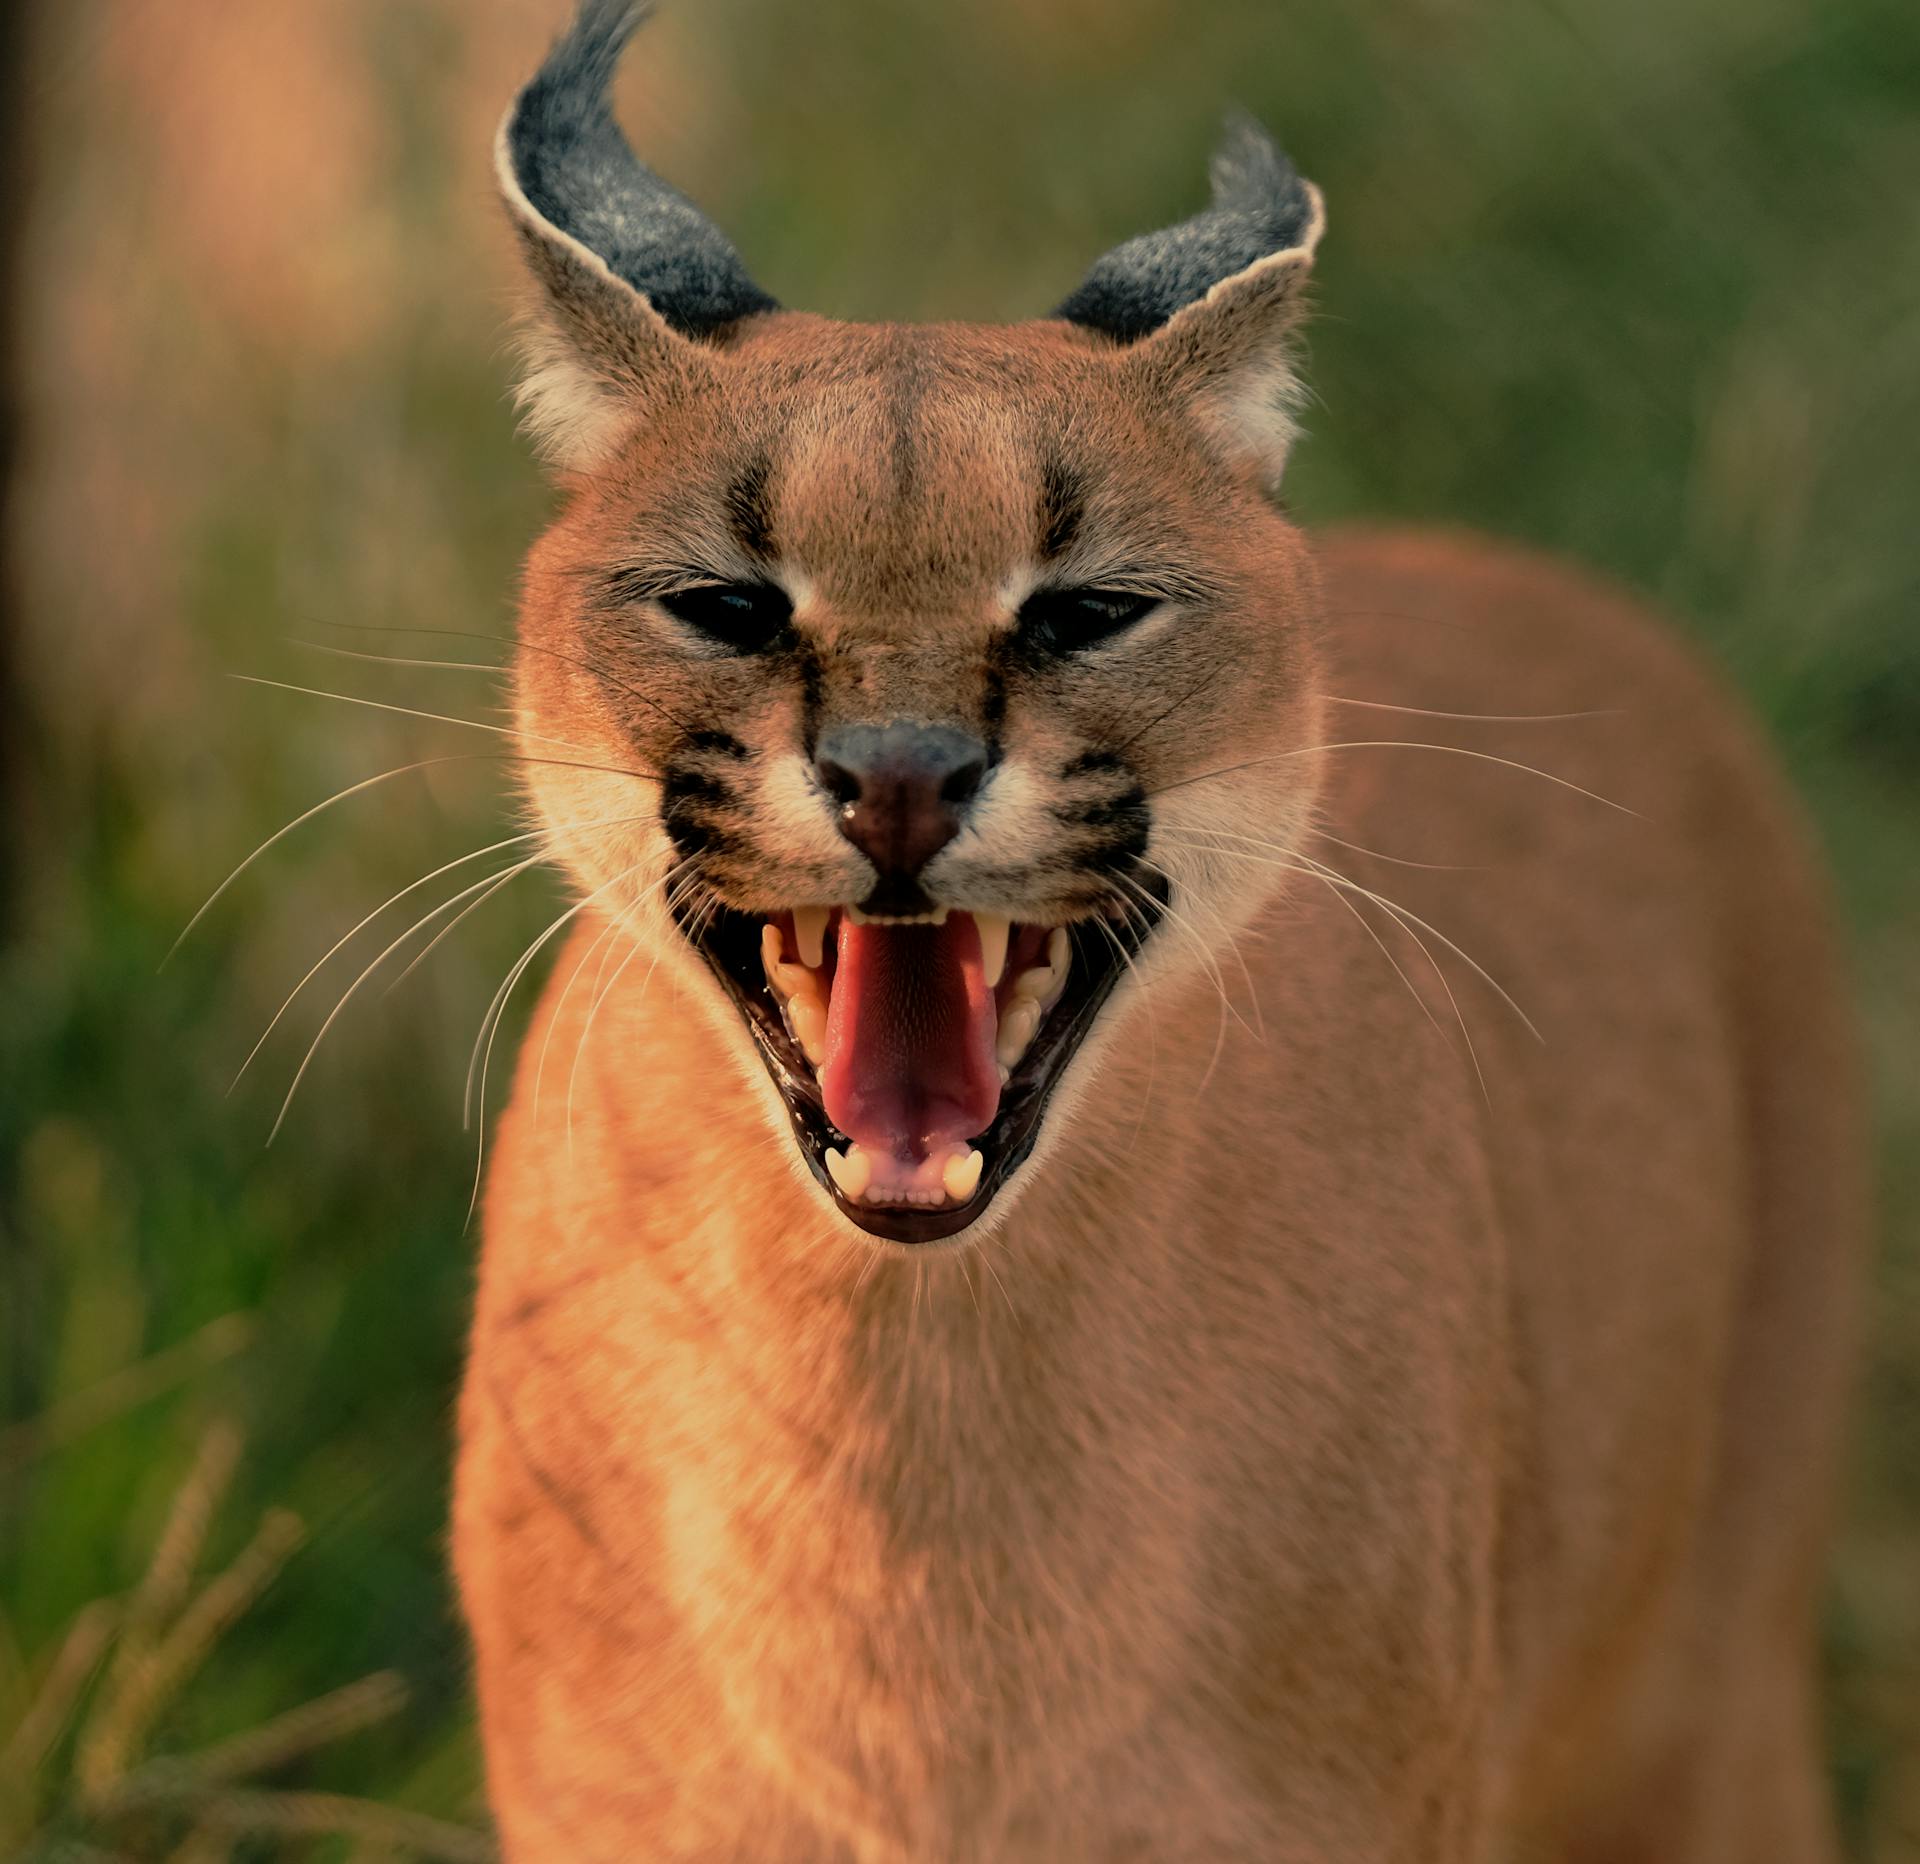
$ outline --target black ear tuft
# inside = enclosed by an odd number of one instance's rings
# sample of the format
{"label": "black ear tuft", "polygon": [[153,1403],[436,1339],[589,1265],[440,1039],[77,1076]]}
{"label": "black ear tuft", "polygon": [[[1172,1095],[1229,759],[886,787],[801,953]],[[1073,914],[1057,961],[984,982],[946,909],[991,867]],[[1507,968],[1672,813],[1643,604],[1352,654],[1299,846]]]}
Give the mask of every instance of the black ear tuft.
{"label": "black ear tuft", "polygon": [[645,0],[582,0],[572,25],[515,101],[502,128],[500,154],[503,188],[526,236],[558,246],[575,241],[646,298],[666,323],[684,335],[699,336],[752,314],[780,308],[750,277],[733,245],[696,206],[637,160],[610,111],[609,86],[623,50],[652,10]]}
{"label": "black ear tuft", "polygon": [[1053,314],[1128,342],[1144,337],[1224,280],[1277,253],[1314,246],[1321,224],[1319,196],[1253,118],[1236,112],[1211,163],[1212,203],[1207,209],[1174,226],[1135,237],[1100,257],[1079,286]]}

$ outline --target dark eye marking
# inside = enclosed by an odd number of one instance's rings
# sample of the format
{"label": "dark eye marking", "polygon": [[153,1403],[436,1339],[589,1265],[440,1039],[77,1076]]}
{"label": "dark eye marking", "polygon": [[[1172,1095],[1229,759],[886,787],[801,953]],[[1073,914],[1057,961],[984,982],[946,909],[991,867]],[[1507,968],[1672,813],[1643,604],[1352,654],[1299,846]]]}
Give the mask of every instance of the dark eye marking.
{"label": "dark eye marking", "polygon": [[672,617],[710,641],[741,655],[765,651],[787,633],[793,606],[784,591],[767,582],[708,582],[659,591],[653,599]]}
{"label": "dark eye marking", "polygon": [[717,729],[705,729],[689,733],[684,743],[689,752],[704,752],[734,760],[744,760],[749,754],[747,745],[731,734]]}
{"label": "dark eye marking", "polygon": [[735,476],[725,494],[725,507],[729,523],[741,548],[751,557],[770,561],[774,555],[771,512],[768,494],[770,467],[766,458],[756,458]]}
{"label": "dark eye marking", "polygon": [[1132,590],[1093,587],[1039,588],[1024,601],[1016,621],[1017,634],[1030,650],[1045,655],[1071,654],[1094,647],[1131,628],[1161,605],[1161,596]]}
{"label": "dark eye marking", "polygon": [[1039,555],[1042,562],[1051,563],[1065,554],[1076,541],[1083,521],[1086,501],[1084,484],[1078,473],[1056,461],[1051,461],[1043,468],[1039,506]]}

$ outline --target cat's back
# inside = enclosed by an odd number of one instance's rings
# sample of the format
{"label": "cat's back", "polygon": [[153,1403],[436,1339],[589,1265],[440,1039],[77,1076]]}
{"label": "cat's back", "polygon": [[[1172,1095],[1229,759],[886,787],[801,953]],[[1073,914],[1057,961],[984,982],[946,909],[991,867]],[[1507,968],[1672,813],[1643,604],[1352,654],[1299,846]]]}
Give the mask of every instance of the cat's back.
{"label": "cat's back", "polygon": [[[1850,1020],[1823,878],[1788,788],[1746,713],[1669,627],[1625,595],[1541,557],[1453,535],[1352,531],[1323,544],[1331,673],[1327,803],[1314,856],[1397,957],[1403,978],[1376,952],[1372,989],[1418,995],[1484,1081],[1479,1126],[1504,1240],[1514,1388],[1503,1560],[1510,1599],[1517,1743],[1542,1757],[1623,1720],[1652,1748],[1658,1719],[1739,1667],[1760,1704],[1799,1689],[1862,1251],[1865,1173]],[[1588,1793],[1619,1798],[1618,1782],[1573,1783],[1548,1759],[1522,1766],[1548,1830]],[[1778,1649],[1751,1635],[1755,1622],[1781,1628]]]}

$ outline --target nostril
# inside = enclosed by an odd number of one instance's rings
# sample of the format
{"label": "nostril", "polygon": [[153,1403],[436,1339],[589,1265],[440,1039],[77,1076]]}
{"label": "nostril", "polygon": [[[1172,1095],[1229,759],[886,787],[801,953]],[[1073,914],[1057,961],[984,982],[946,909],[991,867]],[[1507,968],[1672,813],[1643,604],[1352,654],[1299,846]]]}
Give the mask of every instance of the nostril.
{"label": "nostril", "polygon": [[971,802],[979,791],[987,769],[987,760],[983,753],[971,757],[951,770],[942,782],[939,793],[941,802],[957,807]]}
{"label": "nostril", "polygon": [[834,801],[844,807],[856,803],[862,794],[862,781],[858,774],[830,758],[822,758],[816,761],[816,773],[821,784]]}
{"label": "nostril", "polygon": [[[966,809],[980,789],[991,760],[980,740],[952,728],[898,719],[885,726],[838,726],[815,747],[814,770],[822,791],[836,805],[839,831],[871,860],[885,886],[914,879],[935,855],[962,830]],[[916,911],[922,908],[905,904],[885,910]]]}

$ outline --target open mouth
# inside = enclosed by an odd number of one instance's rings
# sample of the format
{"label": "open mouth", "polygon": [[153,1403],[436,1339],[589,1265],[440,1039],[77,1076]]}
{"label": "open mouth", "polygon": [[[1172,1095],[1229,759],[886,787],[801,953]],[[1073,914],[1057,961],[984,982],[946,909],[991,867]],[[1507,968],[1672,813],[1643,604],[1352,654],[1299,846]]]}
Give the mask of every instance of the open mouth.
{"label": "open mouth", "polygon": [[739,1007],[786,1105],[803,1157],[844,1214],[869,1233],[900,1243],[930,1242],[953,1235],[977,1219],[1034,1147],[1048,1099],[1128,961],[1154,927],[1163,892],[1122,916],[1048,926],[944,907],[914,920],[876,919],[851,906],[802,906],[765,920],[725,908],[676,918]]}

